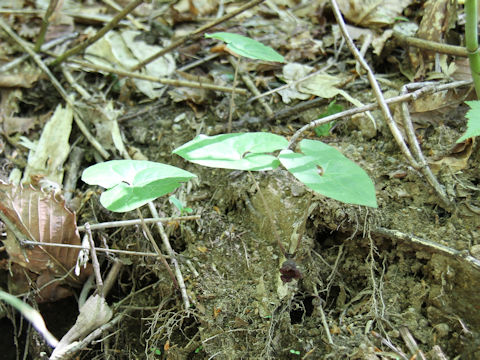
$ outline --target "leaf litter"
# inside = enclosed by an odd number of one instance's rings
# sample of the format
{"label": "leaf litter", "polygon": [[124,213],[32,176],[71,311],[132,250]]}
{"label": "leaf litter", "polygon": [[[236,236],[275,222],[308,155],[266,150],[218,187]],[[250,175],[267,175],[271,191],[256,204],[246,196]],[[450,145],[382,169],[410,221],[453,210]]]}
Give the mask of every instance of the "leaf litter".
{"label": "leaf litter", "polygon": [[[30,58],[2,74],[2,180],[15,180],[14,173],[23,172],[23,185],[2,185],[1,212],[20,230],[16,235],[7,227],[2,266],[11,291],[30,292],[33,300],[58,300],[78,285],[67,273],[74,267],[79,250],[21,246],[18,237],[30,237],[41,242],[80,245],[76,219],[82,224],[139,217],[137,213],[115,214],[100,207],[98,190],[74,180],[75,197],[69,205],[78,215],[65,208],[59,184],[72,178],[63,172],[80,165],[81,170],[102,159],[78,127],[81,118],[113,160],[133,156],[178,166],[199,176],[174,193],[201,218],[191,222],[166,222],[165,231],[179,260],[191,306],[187,310],[164,265],[157,258],[119,255],[124,269],[106,299],[116,316],[127,315],[119,326],[108,310],[104,320],[87,328],[89,333],[103,323],[115,336],[108,345],[84,346],[80,358],[149,358],[205,359],[212,358],[289,359],[298,354],[305,358],[342,358],[357,359],[478,357],[479,312],[476,307],[480,273],[466,259],[479,243],[478,146],[473,140],[456,146],[456,141],[463,133],[469,93],[461,89],[432,93],[410,103],[410,113],[418,142],[439,181],[458,207],[452,213],[441,206],[434,191],[402,157],[380,112],[372,111],[376,126],[364,116],[340,119],[323,141],[339,149],[344,156],[366,170],[375,185],[379,209],[373,210],[337,202],[310,192],[283,169],[255,174],[258,189],[247,174],[218,169],[207,169],[185,162],[170,152],[201,134],[212,136],[226,131],[231,95],[221,87],[233,88],[234,69],[224,54],[212,57],[213,40],[195,35],[142,68],[138,77],[94,68],[95,64],[130,72],[135,65],[206,24],[238,10],[244,4],[232,1],[191,1],[143,3],[97,41],[52,70],[73,99],[71,109]],[[243,60],[239,73],[251,77],[261,93],[272,92],[262,98],[273,110],[272,117],[265,114],[264,106],[244,95],[234,95],[233,121],[234,131],[268,131],[288,137],[307,123],[320,117],[334,99],[346,109],[374,102],[366,77],[346,48],[328,1],[271,0],[250,8],[207,31],[243,34],[271,47],[286,58],[286,65]],[[371,65],[386,97],[396,97],[405,83],[427,80],[449,82],[458,75],[469,78],[459,56],[440,55],[405,45],[395,32],[396,22],[409,22],[419,38],[439,42],[446,38],[457,46],[462,35],[462,7],[453,7],[450,2],[370,1],[337,1],[357,45]],[[78,38],[53,47],[50,54],[57,56],[92,36],[118,13],[103,2],[59,2],[49,20],[45,41],[76,30]],[[47,2],[6,2],[4,23],[33,45],[38,39]],[[143,252],[153,251],[141,227],[97,231],[93,235],[96,246]],[[50,311],[42,311],[48,327],[62,335],[69,329],[55,329],[54,312],[75,321],[78,313],[56,301]],[[23,54],[23,49],[2,31],[1,66]],[[154,202],[162,217],[179,212],[165,197]],[[48,296],[36,291],[51,280],[47,275],[62,279]],[[99,255],[103,276],[113,264],[113,254]],[[36,359],[45,348],[29,341],[28,356]],[[67,156],[75,146],[85,149],[79,164]],[[170,79],[178,83],[160,84],[139,75]],[[399,104],[393,115],[403,129],[402,110]],[[185,87],[184,79],[197,83],[197,88]],[[246,90],[242,80],[236,83],[237,90]],[[7,350],[22,355],[25,348]],[[286,272],[294,280],[283,282]],[[314,131],[303,136],[314,140]],[[219,87],[206,90],[202,84]]]}

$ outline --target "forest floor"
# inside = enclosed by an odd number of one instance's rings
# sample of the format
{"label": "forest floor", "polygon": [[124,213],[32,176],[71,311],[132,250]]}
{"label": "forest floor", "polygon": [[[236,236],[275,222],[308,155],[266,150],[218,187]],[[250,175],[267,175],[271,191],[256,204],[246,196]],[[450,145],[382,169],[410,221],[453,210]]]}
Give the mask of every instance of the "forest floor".
{"label": "forest floor", "polygon": [[[425,81],[412,91],[430,86],[430,92],[405,100],[417,141],[438,184],[440,192],[427,181],[423,167],[414,167],[401,150],[383,111],[375,109],[338,117],[329,129],[317,132],[312,128],[299,134],[303,138],[324,141],[364,169],[374,183],[378,208],[343,203],[311,191],[285,170],[249,172],[203,167],[186,161],[171,152],[200,134],[215,135],[228,132],[228,117],[232,113],[232,132],[271,132],[288,138],[335,106],[338,113],[378,101],[365,70],[358,66],[341,33],[329,1],[266,0],[207,30],[241,33],[274,48],[285,57],[285,64],[243,59],[234,84],[236,62],[227,54],[210,50],[221,42],[191,35],[141,74],[174,80],[171,84],[136,79],[128,73],[139,61],[226,14],[232,13],[248,2],[182,0],[175,3],[160,1],[142,4],[94,44],[56,64],[51,60],[93,36],[118,13],[103,2],[60,2],[50,18],[46,40],[67,37],[63,42],[12,67],[9,63],[27,53],[21,42],[34,44],[40,33],[46,3],[21,1],[2,4],[0,65],[1,97],[1,180],[10,183],[32,183],[47,193],[44,182],[70,179],[66,207],[75,212],[77,226],[140,218],[136,211],[115,214],[100,205],[101,188],[87,185],[79,179],[84,169],[98,162],[129,157],[174,165],[198,176],[174,191],[175,196],[193,210],[194,220],[165,222],[163,228],[172,251],[167,250],[155,226],[148,226],[172,269],[168,271],[158,256],[140,256],[137,252],[155,252],[141,225],[91,230],[97,248],[128,250],[131,254],[97,253],[102,279],[116,269],[106,301],[113,314],[80,335],[78,341],[104,324],[105,329],[75,352],[75,359],[480,359],[480,313],[478,292],[480,282],[480,152],[473,138],[456,145],[466,126],[466,100],[474,99],[466,58],[409,47],[394,30],[398,25],[414,27],[412,34],[433,42],[463,46],[463,7],[453,8],[449,1],[385,1],[373,9],[370,1],[338,1],[350,35],[373,71],[385,99],[401,96],[404,85]],[[57,291],[45,302],[38,290],[42,270],[35,271],[2,246],[0,286],[38,308],[48,328],[59,340],[77,320],[80,288],[67,298]],[[48,359],[53,349],[11,307],[0,305],[1,359]],[[72,106],[106,154],[102,154],[82,132],[75,114],[68,130],[59,128],[47,137],[42,135],[58,106]],[[160,217],[177,217],[183,214],[164,196],[152,202]],[[179,80],[247,90],[231,99],[232,92],[187,86]],[[389,106],[400,135],[405,136],[401,101]],[[301,278],[284,283],[280,271],[288,260]],[[20,287],[12,263],[29,279]],[[250,79],[260,93],[278,90],[255,101]],[[33,159],[41,146],[46,148],[43,161]],[[179,281],[178,269],[185,284],[183,290],[175,285],[172,275]],[[144,218],[154,217],[146,205],[140,209]],[[40,68],[39,62],[51,68],[50,76]],[[0,211],[7,213],[4,197]]]}

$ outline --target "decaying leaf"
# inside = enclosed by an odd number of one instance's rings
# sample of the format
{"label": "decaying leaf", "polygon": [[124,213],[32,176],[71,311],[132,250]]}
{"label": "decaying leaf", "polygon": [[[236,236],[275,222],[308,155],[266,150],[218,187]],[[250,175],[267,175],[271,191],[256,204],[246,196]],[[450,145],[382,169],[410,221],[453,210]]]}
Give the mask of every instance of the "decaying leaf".
{"label": "decaying leaf", "polygon": [[374,26],[378,26],[380,27],[394,23],[396,17],[400,15],[405,8],[412,3],[412,0],[337,0],[338,5],[344,16],[351,22],[365,27]]}
{"label": "decaying leaf", "polygon": [[81,339],[87,335],[92,331],[98,328],[108,322],[112,318],[113,312],[106,302],[104,298],[98,295],[92,295],[87,300],[82,307],[75,323],[72,327],[62,338],[50,357],[51,360],[56,360],[69,358],[65,354],[74,343],[76,340]]}
{"label": "decaying leaf", "polygon": [[[112,31],[108,33],[98,41],[87,48],[85,57],[92,62],[96,64],[117,67],[121,69],[128,69],[136,65],[141,61],[160,51],[162,47],[149,45],[137,38],[141,33],[137,31],[126,30],[121,32]],[[171,54],[167,54],[147,64],[142,72],[148,75],[158,77],[166,77],[171,75],[175,69],[175,60]],[[134,83],[140,91],[150,98],[156,98],[163,93],[159,90],[164,86],[144,80],[133,79]]]}
{"label": "decaying leaf", "polygon": [[[17,229],[19,233],[27,239],[45,243],[51,243],[81,245],[80,238],[76,225],[76,219],[75,214],[69,211],[65,206],[65,201],[53,193],[46,193],[30,186],[26,187],[0,183],[0,211],[11,225],[7,227],[7,238],[3,241],[11,263],[21,266],[31,274],[30,278],[36,278],[39,287],[57,277],[63,278],[62,283],[75,286],[80,285],[88,272],[84,271],[78,278],[72,273],[76,263],[79,249],[47,246],[43,247],[38,246],[30,247],[22,245],[13,231],[12,226]],[[56,300],[54,295],[48,295],[49,300]]]}
{"label": "decaying leaf", "polygon": [[123,143],[119,126],[117,121],[120,111],[114,108],[112,100],[107,102],[103,102],[95,105],[90,103],[77,103],[77,108],[81,113],[84,120],[94,125],[96,129],[96,137],[102,144],[106,150],[117,150],[123,157],[127,152]]}
{"label": "decaying leaf", "polygon": [[474,146],[475,142],[475,138],[469,138],[463,142],[455,145],[450,151],[449,153],[439,158],[437,156],[437,160],[430,161],[430,166],[433,172],[436,173],[443,169],[447,167],[454,173],[455,173],[464,169],[468,167],[468,161],[472,153]]}
{"label": "decaying leaf", "polygon": [[71,130],[73,118],[73,112],[70,106],[65,107],[58,105],[52,117],[47,123],[44,128],[41,136],[35,149],[31,149],[28,159],[28,163],[24,173],[24,181],[29,183],[31,175],[43,175],[52,181],[61,184],[63,180],[63,165],[68,156],[70,147],[69,144],[69,138]]}
{"label": "decaying leaf", "polygon": [[[446,33],[455,22],[457,16],[455,3],[448,0],[427,0],[424,6],[425,8],[423,17],[416,35],[419,38],[440,43],[444,42]],[[416,79],[423,77],[428,71],[432,70],[435,54],[433,51],[428,51],[416,48],[411,48],[408,54],[413,71],[417,71],[414,77]]]}
{"label": "decaying leaf", "polygon": [[189,11],[194,15],[197,16],[199,15],[202,16],[209,14],[216,10],[218,6],[219,0],[181,0],[172,6],[177,12],[181,13]]}
{"label": "decaying leaf", "polygon": [[26,74],[4,74],[0,75],[0,87],[4,88],[5,87],[16,87],[31,88],[36,81],[37,81],[41,74],[38,73],[34,74]]}

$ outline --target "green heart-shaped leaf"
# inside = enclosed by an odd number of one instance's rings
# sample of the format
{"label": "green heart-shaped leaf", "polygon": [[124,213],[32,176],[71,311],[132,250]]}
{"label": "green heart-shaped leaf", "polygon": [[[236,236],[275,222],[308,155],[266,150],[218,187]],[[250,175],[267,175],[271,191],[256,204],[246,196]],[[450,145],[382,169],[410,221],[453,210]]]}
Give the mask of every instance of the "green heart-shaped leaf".
{"label": "green heart-shaped leaf", "polygon": [[141,206],[157,198],[173,191],[182,183],[197,176],[189,172],[169,165],[149,161],[127,160],[115,160],[97,164],[85,169],[82,175],[82,180],[88,184],[93,185],[99,185],[109,190],[102,193],[100,200],[101,204],[108,209],[115,212],[123,212],[132,210]]}
{"label": "green heart-shaped leaf", "polygon": [[280,153],[279,159],[284,167],[309,188],[323,195],[346,203],[377,207],[374,184],[364,170],[352,161],[347,158],[338,150],[319,141],[307,140],[305,139],[300,142],[300,148],[302,153],[296,153],[289,150],[284,150]]}
{"label": "green heart-shaped leaf", "polygon": [[288,141],[283,137],[275,134],[258,132],[256,133],[245,133],[223,134],[210,137],[205,135],[200,135],[189,142],[174,150],[173,153],[178,155],[190,161],[204,166],[229,169],[257,171],[274,169],[280,164],[276,156],[267,154],[278,150],[285,149],[288,145]]}

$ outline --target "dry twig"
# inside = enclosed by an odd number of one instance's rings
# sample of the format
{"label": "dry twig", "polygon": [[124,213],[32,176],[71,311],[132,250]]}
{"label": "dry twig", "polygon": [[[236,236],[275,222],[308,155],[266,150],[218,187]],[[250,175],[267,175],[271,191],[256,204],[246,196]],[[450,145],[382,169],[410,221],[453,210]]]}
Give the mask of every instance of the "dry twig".
{"label": "dry twig", "polygon": [[[416,160],[405,142],[401,133],[396,124],[386,103],[382,92],[373,72],[361,54],[356,47],[348,33],[346,26],[338,6],[335,0],[330,0],[334,14],[343,36],[344,37],[349,48],[355,58],[366,71],[371,86],[384,117],[391,132],[402,152],[412,166],[416,169],[418,169],[429,179],[429,183],[431,182],[435,184],[434,188],[439,196],[443,206],[450,211],[453,209],[453,205],[446,196],[446,194],[431,173],[425,163],[420,163]],[[413,148],[416,146],[419,149],[418,143],[415,141],[409,145]]]}
{"label": "dry twig", "polygon": [[263,107],[264,108],[266,113],[269,118],[273,115],[273,111],[272,110],[265,100],[261,97],[258,96],[262,96],[261,95],[258,89],[250,78],[248,74],[244,72],[241,71],[240,67],[240,61],[236,62],[234,60],[232,56],[230,56],[229,59],[230,64],[234,67],[235,71],[235,72],[240,71],[240,75],[242,79],[245,84],[254,95],[258,98],[260,103]]}
{"label": "dry twig", "polygon": [[229,92],[233,92],[245,95],[248,92],[244,89],[235,89],[227,87],[212,84],[189,81],[176,80],[164,78],[160,78],[156,77],[128,71],[113,68],[106,66],[96,64],[92,64],[88,62],[77,60],[71,59],[70,62],[89,68],[96,70],[103,71],[121,76],[140,79],[149,81],[156,82],[166,85],[170,85],[179,87],[183,86],[187,87],[204,89],[218,91]]}
{"label": "dry twig", "polygon": [[[320,125],[326,123],[343,118],[345,119],[355,114],[377,109],[380,105],[377,103],[373,103],[360,107],[351,109],[322,118],[313,121],[299,129],[295,133],[291,138],[289,144],[289,148],[292,149],[295,144],[303,133]],[[385,100],[385,104],[393,104],[417,99],[425,95],[445,90],[457,88],[463,86],[471,85],[473,81],[467,80],[469,81],[459,81],[443,84],[433,83],[413,92],[406,94],[390,98]]]}
{"label": "dry twig", "polygon": [[435,242],[430,240],[420,238],[416,236],[404,233],[400,231],[396,230],[392,230],[380,227],[370,230],[374,233],[393,239],[406,241],[414,245],[419,245],[430,250],[430,251],[453,257],[459,260],[465,262],[474,268],[480,271],[480,260],[472,256],[466,251],[460,251]]}
{"label": "dry twig", "polygon": [[107,32],[111,30],[127,15],[143,2],[143,0],[133,0],[119,13],[108,23],[93,36],[80,44],[69,50],[64,53],[56,58],[51,65],[54,66],[59,64],[64,61],[69,57],[82,51],[95,42],[104,36]]}
{"label": "dry twig", "polygon": [[39,67],[46,74],[53,85],[67,104],[71,106],[74,111],[74,118],[75,122],[83,134],[92,145],[100,154],[105,160],[110,156],[108,153],[89,131],[85,124],[83,122],[71,99],[67,94],[64,88],[37,54],[32,49],[30,44],[25,41],[20,37],[0,18],[0,27],[29,54]]}
{"label": "dry twig", "polygon": [[52,15],[56,9],[58,4],[58,0],[50,0],[48,7],[42,19],[42,24],[39,35],[38,35],[34,50],[35,52],[39,52],[40,49],[44,42],[46,33],[50,22],[50,19]]}
{"label": "dry twig", "polygon": [[[432,172],[426,160],[423,155],[422,151],[416,137],[408,108],[408,104],[404,101],[401,108],[402,110],[402,118],[404,126],[404,130],[407,136],[408,141],[414,157],[415,157],[416,163],[411,165],[417,170],[419,170],[425,177],[428,183],[433,187],[444,206],[448,209],[452,210],[453,205],[449,199],[444,188],[438,181]],[[429,83],[418,83],[416,84],[409,84],[402,87],[401,94],[407,94],[409,89],[414,89]]]}

